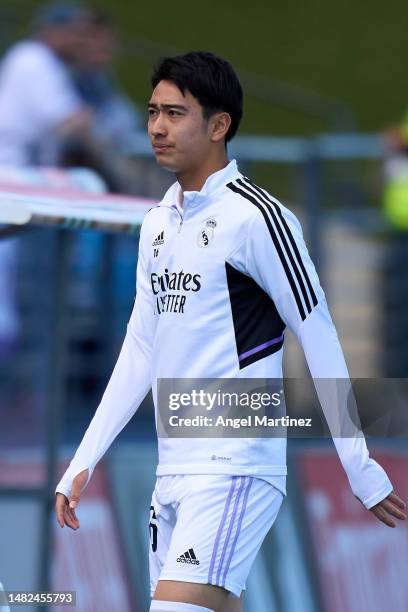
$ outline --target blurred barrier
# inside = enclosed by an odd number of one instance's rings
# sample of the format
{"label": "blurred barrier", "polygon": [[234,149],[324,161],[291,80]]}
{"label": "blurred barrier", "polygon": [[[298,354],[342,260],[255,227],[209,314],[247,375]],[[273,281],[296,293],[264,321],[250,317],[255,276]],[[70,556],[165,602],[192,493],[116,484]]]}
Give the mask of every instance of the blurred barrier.
{"label": "blurred barrier", "polygon": [[[353,499],[347,479],[336,457],[325,449],[320,451],[315,449],[302,452],[298,458],[301,480],[305,494],[305,506],[311,533],[319,583],[326,611],[335,612],[360,612],[364,610],[379,612],[389,608],[400,610],[408,610],[408,583],[406,579],[406,572],[408,565],[408,525],[400,522],[395,530],[383,525],[360,504]],[[408,499],[408,453],[393,449],[374,453],[375,457],[391,476],[395,489],[404,500]]]}
{"label": "blurred barrier", "polygon": [[21,226],[29,224],[40,226],[49,225],[77,229],[97,229],[133,233],[137,234],[145,214],[156,203],[150,199],[104,193],[106,189],[102,180],[92,171],[79,168],[66,171],[52,168],[39,169],[35,168],[8,168],[0,167],[0,222]]}
{"label": "blurred barrier", "polygon": [[[115,516],[103,462],[97,468],[80,506],[80,530],[74,533],[67,527],[62,530],[53,520],[54,546],[50,587],[55,591],[76,591],[76,612],[98,612],[104,609],[108,600],[114,610],[125,612],[137,612],[139,608],[132,602],[131,580],[126,580],[127,574]],[[37,564],[41,541],[39,506],[30,496],[30,490],[33,494],[44,485],[44,462],[40,454],[34,457],[32,453],[14,452],[0,457],[0,483],[3,493],[3,501],[0,507],[0,536],[3,551],[8,550],[7,555],[2,554],[0,560],[0,572],[9,591],[38,590]],[[68,461],[59,461],[57,475],[66,469]],[[57,612],[62,612],[67,608],[55,605],[53,609]],[[12,494],[16,487],[20,487],[20,495]],[[4,611],[0,604],[0,612]]]}
{"label": "blurred barrier", "polygon": [[[4,605],[0,605],[0,612],[10,612],[10,610],[9,606]],[[2,583],[0,581],[0,597],[1,599],[1,594],[4,593],[4,588]]]}
{"label": "blurred barrier", "polygon": [[[56,546],[54,555],[52,587],[55,591],[76,591],[76,612],[99,612],[106,609],[117,610],[124,612],[138,612],[140,609],[132,599],[131,581],[126,568],[126,563],[114,513],[109,483],[106,475],[103,461],[96,469],[85,495],[81,501],[79,513],[80,521],[80,528],[74,535],[66,526],[63,530],[54,522]],[[67,607],[55,606],[55,612],[64,612]],[[67,468],[66,461],[64,465],[60,465],[59,474]]]}
{"label": "blurred barrier", "polygon": [[[31,564],[31,583],[35,586],[39,585],[45,591],[50,589],[50,569],[53,541],[50,526],[50,518],[54,503],[54,489],[56,481],[56,464],[62,413],[64,378],[66,359],[66,351],[64,327],[64,315],[66,304],[66,242],[62,233],[60,239],[54,242],[53,254],[55,258],[55,267],[48,279],[52,305],[47,313],[48,337],[45,349],[47,369],[45,385],[47,395],[42,397],[42,403],[45,407],[45,435],[39,446],[44,452],[41,463],[43,474],[41,481],[35,486],[22,487],[15,484],[6,486],[0,482],[0,498],[12,505],[14,500],[23,498],[30,502],[36,518],[32,532],[32,537],[37,538],[36,544],[32,549],[33,554],[38,556],[38,560]],[[53,169],[18,169],[4,168],[1,173],[3,180],[3,189],[8,190],[5,200],[9,204],[3,222],[8,220],[7,215],[16,205],[15,189],[31,193],[39,188],[41,192],[40,198],[45,199],[45,188],[51,197],[61,196],[61,189],[65,189],[67,195],[72,197],[80,191],[94,193],[103,191],[104,187],[102,182],[93,172],[86,170],[65,171]],[[7,418],[5,410],[10,410],[10,396],[6,396],[2,409],[4,422]],[[33,302],[37,302],[38,286],[35,286],[34,293],[30,298]],[[14,380],[17,389],[21,385],[21,381]],[[23,222],[28,222],[30,215],[27,215]],[[38,575],[32,578],[35,571]]]}

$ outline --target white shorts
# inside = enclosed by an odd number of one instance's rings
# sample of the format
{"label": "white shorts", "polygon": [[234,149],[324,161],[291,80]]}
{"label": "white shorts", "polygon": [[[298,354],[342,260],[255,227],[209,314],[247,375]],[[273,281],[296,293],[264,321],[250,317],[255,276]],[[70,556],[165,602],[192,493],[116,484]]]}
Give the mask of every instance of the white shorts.
{"label": "white shorts", "polygon": [[149,560],[151,597],[159,580],[173,580],[216,585],[223,587],[237,597],[242,593],[251,567],[265,537],[275,520],[283,499],[283,494],[270,483],[252,476],[204,475],[175,475],[158,477],[152,497],[150,512],[150,539]]}

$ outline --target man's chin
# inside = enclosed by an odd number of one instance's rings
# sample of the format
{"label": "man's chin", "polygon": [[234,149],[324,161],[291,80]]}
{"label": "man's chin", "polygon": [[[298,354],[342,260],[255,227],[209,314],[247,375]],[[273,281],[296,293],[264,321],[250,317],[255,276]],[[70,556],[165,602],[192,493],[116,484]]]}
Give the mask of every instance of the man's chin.
{"label": "man's chin", "polygon": [[166,159],[160,155],[156,156],[158,155],[155,156],[157,164],[165,170],[173,173],[178,172],[178,167],[168,159]]}

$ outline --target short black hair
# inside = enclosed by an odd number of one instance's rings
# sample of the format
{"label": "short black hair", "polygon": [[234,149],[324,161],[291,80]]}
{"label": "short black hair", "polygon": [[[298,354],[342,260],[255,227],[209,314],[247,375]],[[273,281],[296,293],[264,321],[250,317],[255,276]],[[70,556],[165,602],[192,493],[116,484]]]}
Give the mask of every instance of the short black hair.
{"label": "short black hair", "polygon": [[228,113],[231,118],[231,124],[226,136],[226,142],[230,141],[236,133],[242,117],[243,109],[243,91],[237,75],[229,62],[209,52],[195,51],[177,56],[163,58],[155,68],[151,81],[153,89],[157,86],[160,81],[165,80],[175,83],[183,94],[188,91],[198,100],[203,109],[204,118],[208,120],[214,113],[222,111]]}
{"label": "short black hair", "polygon": [[75,0],[67,1],[54,0],[41,6],[36,12],[33,18],[32,26],[34,30],[39,30],[45,27],[59,27],[70,26],[78,20],[84,17],[85,11],[81,3]]}
{"label": "short black hair", "polygon": [[104,10],[98,8],[92,7],[86,9],[87,15],[87,20],[91,26],[104,28],[113,30],[115,25],[111,14]]}

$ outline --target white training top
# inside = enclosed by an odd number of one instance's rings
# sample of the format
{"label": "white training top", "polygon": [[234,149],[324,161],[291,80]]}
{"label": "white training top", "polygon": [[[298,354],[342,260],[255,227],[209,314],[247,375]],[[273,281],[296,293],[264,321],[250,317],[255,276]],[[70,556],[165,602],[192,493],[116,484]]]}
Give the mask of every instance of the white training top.
{"label": "white training top", "polygon": [[[74,114],[83,106],[71,82],[70,75],[63,62],[54,54],[50,48],[41,42],[32,40],[18,43],[9,50],[2,61],[0,68],[0,164],[25,165],[36,163],[46,142],[47,150],[52,151],[53,132],[57,126]],[[54,162],[51,152],[49,159],[43,160],[50,164]]]}
{"label": "white training top", "polygon": [[[239,173],[233,160],[227,167],[210,176],[200,192],[182,192],[178,182],[169,189],[161,203],[147,213],[141,229],[137,275],[137,296],[122,349],[110,381],[94,417],[69,467],[56,490],[70,496],[73,477],[87,467],[91,474],[96,464],[137,409],[151,386],[157,414],[157,380],[161,378],[244,378],[281,379],[284,331],[288,325],[301,343],[313,379],[348,379],[348,372],[336,332],[315,269],[307,251],[298,220],[288,209]],[[251,475],[268,480],[284,491],[286,470],[286,438],[168,438],[158,437],[159,460],[157,475],[180,474],[215,474]],[[368,508],[377,503],[393,490],[385,471],[370,457],[363,436],[333,439],[354,493]],[[338,406],[333,410],[333,397],[316,385],[329,427],[339,420]],[[177,205],[184,196],[184,208]]]}

